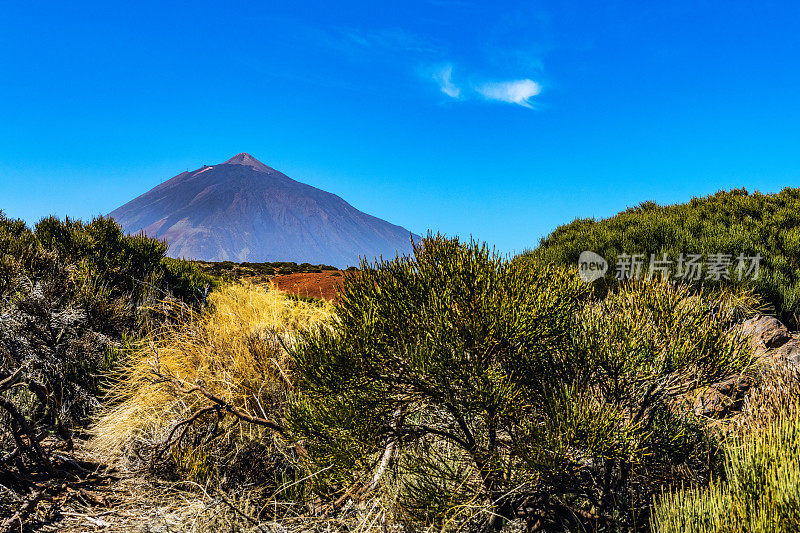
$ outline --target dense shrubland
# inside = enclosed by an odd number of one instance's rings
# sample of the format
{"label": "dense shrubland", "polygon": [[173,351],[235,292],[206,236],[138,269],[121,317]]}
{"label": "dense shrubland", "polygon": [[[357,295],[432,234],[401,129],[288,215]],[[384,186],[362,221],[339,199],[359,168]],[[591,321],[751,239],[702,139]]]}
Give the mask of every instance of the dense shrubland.
{"label": "dense shrubland", "polygon": [[482,245],[437,237],[427,238],[412,257],[371,264],[344,275],[341,299],[331,308],[294,300],[258,287],[229,286],[211,297],[211,309],[173,323],[134,348],[94,432],[93,449],[117,464],[152,477],[202,485],[205,491],[222,491],[253,513],[247,521],[335,520],[357,517],[367,509],[382,516],[378,521],[412,529],[497,529],[514,522],[531,530],[646,530],[653,496],[666,490],[708,482],[722,466],[718,437],[681,405],[685,393],[728,375],[752,370],[751,353],[735,327],[758,302],[749,291],[702,292],[655,280],[621,285],[599,301],[571,269],[545,263],[525,264],[504,259]]}
{"label": "dense shrubland", "polygon": [[325,270],[337,270],[335,266],[325,265],[313,265],[308,263],[282,262],[262,262],[258,263],[250,262],[235,263],[231,261],[212,262],[196,261],[197,266],[205,273],[228,280],[233,281],[245,278],[253,278],[300,273],[319,273]]}
{"label": "dense shrubland", "polygon": [[[143,236],[125,236],[113,220],[98,218],[89,223],[51,218],[42,219],[32,230],[21,221],[7,218],[0,212],[0,380],[0,422],[3,426],[0,445],[3,455],[3,468],[12,468],[20,476],[31,468],[52,471],[53,467],[39,445],[48,435],[71,443],[74,431],[81,431],[98,407],[102,381],[113,367],[126,340],[137,337],[145,321],[158,319],[148,308],[158,301],[171,298],[192,304],[200,303],[216,282],[186,262],[165,260],[166,244]],[[12,476],[10,483],[18,485],[23,478]]]}
{"label": "dense shrubland", "polygon": [[[706,237],[692,229],[661,228],[674,209],[647,205],[620,215],[628,222],[577,222],[559,230],[522,259],[506,259],[481,244],[429,235],[410,256],[371,264],[344,273],[337,303],[300,299],[262,286],[217,281],[192,263],[165,258],[165,244],[142,236],[124,236],[114,222],[101,218],[88,223],[47,218],[31,230],[20,222],[0,217],[0,400],[4,436],[3,481],[17,484],[31,471],[48,469],[48,436],[68,442],[92,418],[88,451],[97,459],[154,487],[127,500],[187,502],[187,530],[264,530],[268,528],[347,530],[496,530],[507,527],[538,531],[767,531],[779,520],[791,525],[800,507],[795,477],[798,380],[792,371],[774,375],[757,365],[739,325],[768,299],[783,317],[791,313],[792,257],[770,263],[766,251],[778,241],[766,230],[779,216],[768,207],[744,238]],[[606,284],[601,290],[578,279],[571,254],[590,248],[613,261],[613,252],[640,244],[673,251],[691,243],[700,251],[761,252],[767,285],[685,285],[658,279]],[[694,393],[733,374],[775,386],[754,388],[737,418],[714,421],[699,419],[690,407]],[[776,205],[778,200],[735,191],[696,202],[698,227],[722,228],[751,200]],[[790,254],[790,241],[778,236],[783,254]],[[784,190],[784,210],[795,196]],[[24,429],[12,410],[32,426]]]}
{"label": "dense shrubland", "polygon": [[758,280],[747,279],[716,282],[704,279],[704,284],[727,285],[743,284],[756,290],[775,310],[779,319],[796,330],[800,311],[800,189],[787,188],[777,194],[749,193],[743,189],[724,192],[702,198],[695,198],[685,204],[661,206],[649,201],[604,220],[579,219],[558,228],[542,240],[538,248],[524,255],[550,263],[575,265],[582,250],[592,250],[608,260],[612,275],[619,254],[643,254],[647,262],[653,253],[659,259],[665,252],[674,262],[680,254],[731,254],[734,260],[740,254],[761,257]]}
{"label": "dense shrubland", "polygon": [[688,289],[659,282],[625,285],[602,301],[595,301],[574,271],[544,263],[530,265],[508,262],[481,245],[436,237],[427,239],[414,257],[362,268],[358,276],[346,276],[335,328],[304,333],[295,353],[298,393],[289,409],[288,426],[298,438],[303,438],[312,464],[331,467],[316,479],[318,492],[328,499],[352,489],[354,472],[362,472],[358,492],[371,489],[380,474],[392,485],[401,518],[415,523],[493,528],[520,517],[533,529],[562,529],[633,527],[646,522],[651,495],[661,486],[707,477],[715,448],[696,422],[671,407],[683,392],[750,366],[750,353],[731,329],[754,302],[748,294],[692,294]]}

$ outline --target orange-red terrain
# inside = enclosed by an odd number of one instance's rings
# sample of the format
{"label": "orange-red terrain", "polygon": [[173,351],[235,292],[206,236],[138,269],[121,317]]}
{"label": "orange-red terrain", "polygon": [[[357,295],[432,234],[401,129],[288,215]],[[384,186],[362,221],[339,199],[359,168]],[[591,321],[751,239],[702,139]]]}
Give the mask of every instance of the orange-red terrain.
{"label": "orange-red terrain", "polygon": [[284,275],[280,275],[273,278],[271,282],[276,289],[302,296],[310,297],[323,298],[329,300],[335,300],[337,295],[337,288],[342,278],[342,271],[327,270],[319,273],[299,273]]}

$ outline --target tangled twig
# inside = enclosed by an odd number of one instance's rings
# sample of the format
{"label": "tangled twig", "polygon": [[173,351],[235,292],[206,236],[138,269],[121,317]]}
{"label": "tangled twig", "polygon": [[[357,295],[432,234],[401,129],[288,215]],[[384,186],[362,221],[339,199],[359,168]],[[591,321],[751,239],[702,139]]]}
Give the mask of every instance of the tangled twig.
{"label": "tangled twig", "polygon": [[224,411],[231,414],[240,420],[265,427],[283,435],[287,432],[283,426],[271,420],[264,418],[252,416],[243,412],[228,402],[212,393],[200,384],[196,384],[186,389],[182,381],[170,376],[155,370],[153,373],[156,377],[156,383],[161,383],[168,382],[173,384],[180,393],[188,395],[195,392],[199,393],[215,404],[217,409]]}

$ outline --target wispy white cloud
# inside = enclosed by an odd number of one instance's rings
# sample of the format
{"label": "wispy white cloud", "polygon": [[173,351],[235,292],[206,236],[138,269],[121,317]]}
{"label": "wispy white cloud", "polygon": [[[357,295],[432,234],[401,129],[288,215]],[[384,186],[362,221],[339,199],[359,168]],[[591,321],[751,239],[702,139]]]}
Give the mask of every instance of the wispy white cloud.
{"label": "wispy white cloud", "polygon": [[453,74],[454,68],[452,64],[448,64],[427,72],[437,84],[441,92],[453,99],[466,100],[473,98],[481,98],[488,101],[492,101],[515,104],[532,109],[533,105],[532,99],[542,92],[542,85],[528,78],[523,79],[494,82],[469,79],[460,84],[453,81]]}
{"label": "wispy white cloud", "polygon": [[438,83],[442,92],[452,98],[459,98],[461,95],[461,89],[452,82],[452,73],[453,69],[452,65],[448,65],[435,72],[433,76],[434,80]]}
{"label": "wispy white cloud", "polygon": [[529,108],[533,108],[530,99],[540,94],[542,89],[540,84],[530,79],[521,79],[509,81],[484,83],[478,86],[474,89],[486,99],[517,104]]}

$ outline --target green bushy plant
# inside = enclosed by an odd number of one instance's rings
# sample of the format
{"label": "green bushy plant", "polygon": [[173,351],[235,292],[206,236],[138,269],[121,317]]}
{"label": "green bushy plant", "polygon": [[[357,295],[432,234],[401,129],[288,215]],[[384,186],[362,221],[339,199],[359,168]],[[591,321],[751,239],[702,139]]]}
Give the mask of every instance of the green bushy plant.
{"label": "green bushy plant", "polygon": [[692,488],[664,494],[657,498],[652,519],[652,530],[661,533],[717,533],[746,531],[752,533],[788,533],[800,530],[800,419],[795,408],[793,413],[780,417],[772,423],[751,433],[733,437],[725,443],[725,476],[712,482],[706,487]]}
{"label": "green bushy plant", "polygon": [[68,435],[70,428],[80,427],[97,406],[101,383],[119,357],[119,350],[126,338],[137,336],[147,306],[162,298],[175,297],[191,303],[197,302],[201,288],[207,292],[211,278],[201,273],[191,263],[165,259],[166,243],[142,235],[126,236],[115,221],[100,217],[88,222],[50,217],[43,219],[31,230],[21,221],[7,218],[0,213],[0,379],[20,369],[25,387],[17,387],[6,393],[21,413],[38,429]]}
{"label": "green bushy plant", "polygon": [[646,202],[604,220],[580,219],[559,227],[541,241],[537,248],[524,254],[524,258],[569,265],[575,265],[582,250],[591,250],[603,256],[609,263],[612,275],[618,257],[622,254],[642,254],[647,262],[653,253],[659,260],[665,252],[673,262],[682,254],[730,254],[735,268],[739,254],[749,257],[761,256],[758,280],[746,277],[741,281],[731,272],[731,280],[703,280],[705,285],[746,285],[756,290],[776,311],[779,318],[792,327],[798,327],[797,316],[800,311],[800,189],[787,188],[777,194],[749,193],[743,189],[722,192],[703,198],[694,198],[688,203],[664,206]]}
{"label": "green bushy plant", "polygon": [[176,259],[165,257],[160,261],[163,268],[163,284],[170,295],[188,303],[205,305],[210,292],[219,288],[221,282],[219,278],[206,273],[194,262],[182,259]]}
{"label": "green bushy plant", "polygon": [[67,218],[63,221],[55,217],[47,217],[36,224],[34,235],[43,248],[54,252],[63,263],[74,265],[75,282],[89,285],[93,294],[99,291],[107,294],[109,298],[129,298],[134,305],[141,305],[146,297],[157,298],[171,296],[192,304],[205,299],[209,291],[217,287],[220,282],[215,277],[204,273],[194,262],[166,257],[167,246],[165,242],[142,235],[126,235],[113,219],[98,217],[87,223]]}
{"label": "green bushy plant", "polygon": [[657,281],[624,284],[602,301],[596,301],[574,270],[550,263],[507,261],[481,244],[429,235],[410,257],[361,265],[360,273],[345,273],[334,328],[308,333],[295,348],[297,391],[287,418],[291,433],[304,442],[310,462],[320,471],[312,477],[314,489],[325,498],[344,498],[383,486],[395,492],[401,516],[416,522],[496,528],[509,519],[524,518],[530,527],[573,530],[635,528],[645,526],[651,497],[661,485],[707,476],[714,463],[714,445],[697,424],[671,407],[686,390],[748,367],[750,354],[730,328],[751,303],[749,294],[705,294]]}

